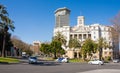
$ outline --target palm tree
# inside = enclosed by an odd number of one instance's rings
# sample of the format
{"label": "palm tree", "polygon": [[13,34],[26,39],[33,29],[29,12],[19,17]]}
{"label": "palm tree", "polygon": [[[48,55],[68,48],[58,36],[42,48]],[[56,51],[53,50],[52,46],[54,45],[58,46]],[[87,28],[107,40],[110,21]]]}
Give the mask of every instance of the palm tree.
{"label": "palm tree", "polygon": [[3,42],[2,55],[2,57],[4,57],[5,43],[6,39],[6,35],[9,29],[12,29],[10,30],[14,31],[15,27],[14,28],[13,22],[8,16],[8,11],[7,13],[6,7],[0,4],[0,25],[1,31],[2,29],[4,33]]}
{"label": "palm tree", "polygon": [[80,48],[81,46],[81,45],[80,41],[74,38],[71,38],[69,41],[69,48]]}
{"label": "palm tree", "polygon": [[61,42],[63,46],[64,45],[65,47],[66,43],[66,39],[64,35],[63,36],[61,32],[57,32],[55,36],[54,35],[53,40],[57,40]]}
{"label": "palm tree", "polygon": [[99,60],[103,60],[102,59],[103,48],[105,48],[109,47],[109,46],[105,40],[105,38],[104,40],[101,36],[101,38],[99,38],[98,42],[99,54]]}
{"label": "palm tree", "polygon": [[55,36],[53,37],[51,45],[52,46],[54,50],[54,54],[55,58],[58,56],[56,56],[58,53],[63,54],[65,52],[62,47],[63,44],[66,48],[66,39],[64,35],[63,36],[61,32],[57,32]]}

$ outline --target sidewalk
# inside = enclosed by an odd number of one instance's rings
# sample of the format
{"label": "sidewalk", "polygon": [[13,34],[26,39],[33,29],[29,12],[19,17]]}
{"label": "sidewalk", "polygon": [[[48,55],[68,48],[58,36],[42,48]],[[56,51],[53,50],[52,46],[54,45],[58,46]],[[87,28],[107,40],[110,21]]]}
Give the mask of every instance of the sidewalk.
{"label": "sidewalk", "polygon": [[84,72],[76,72],[79,73],[120,73],[120,70],[116,69],[101,69],[97,70],[93,70]]}

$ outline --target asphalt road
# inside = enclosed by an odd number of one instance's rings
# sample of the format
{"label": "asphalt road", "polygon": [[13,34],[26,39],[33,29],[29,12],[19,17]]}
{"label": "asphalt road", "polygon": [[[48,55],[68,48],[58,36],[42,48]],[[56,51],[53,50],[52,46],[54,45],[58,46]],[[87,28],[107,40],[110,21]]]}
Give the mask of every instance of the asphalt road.
{"label": "asphalt road", "polygon": [[103,73],[120,73],[120,63],[109,63],[101,66],[97,65],[91,65],[84,63],[57,63],[53,62],[43,61],[41,62],[40,62],[37,64],[29,64],[26,62],[25,62],[18,64],[8,64],[10,65],[6,64],[0,64],[0,73],[102,73],[101,71],[105,71]]}

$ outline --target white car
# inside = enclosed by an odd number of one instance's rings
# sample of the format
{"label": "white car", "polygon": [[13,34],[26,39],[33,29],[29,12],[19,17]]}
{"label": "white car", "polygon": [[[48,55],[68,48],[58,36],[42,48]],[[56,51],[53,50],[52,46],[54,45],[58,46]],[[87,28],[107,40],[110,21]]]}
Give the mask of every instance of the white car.
{"label": "white car", "polygon": [[56,59],[56,62],[61,62],[68,63],[68,58],[60,58]]}
{"label": "white car", "polygon": [[88,64],[91,64],[102,65],[104,64],[104,62],[99,60],[91,60],[93,61],[89,61]]}
{"label": "white car", "polygon": [[119,63],[120,60],[119,59],[115,59],[114,58],[113,63]]}

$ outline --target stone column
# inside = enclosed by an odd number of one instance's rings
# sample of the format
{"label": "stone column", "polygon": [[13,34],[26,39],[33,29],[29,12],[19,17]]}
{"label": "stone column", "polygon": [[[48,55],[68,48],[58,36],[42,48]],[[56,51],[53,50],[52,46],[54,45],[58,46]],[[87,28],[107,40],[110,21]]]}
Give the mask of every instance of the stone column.
{"label": "stone column", "polygon": [[79,58],[79,52],[77,50],[77,58]]}
{"label": "stone column", "polygon": [[79,39],[79,34],[77,34],[77,39]]}
{"label": "stone column", "polygon": [[83,42],[83,34],[80,35],[82,35],[82,39],[81,39]]}
{"label": "stone column", "polygon": [[73,39],[75,35],[73,34],[72,34],[73,36],[72,35]]}
{"label": "stone column", "polygon": [[88,38],[88,34],[86,34],[86,38]]}

